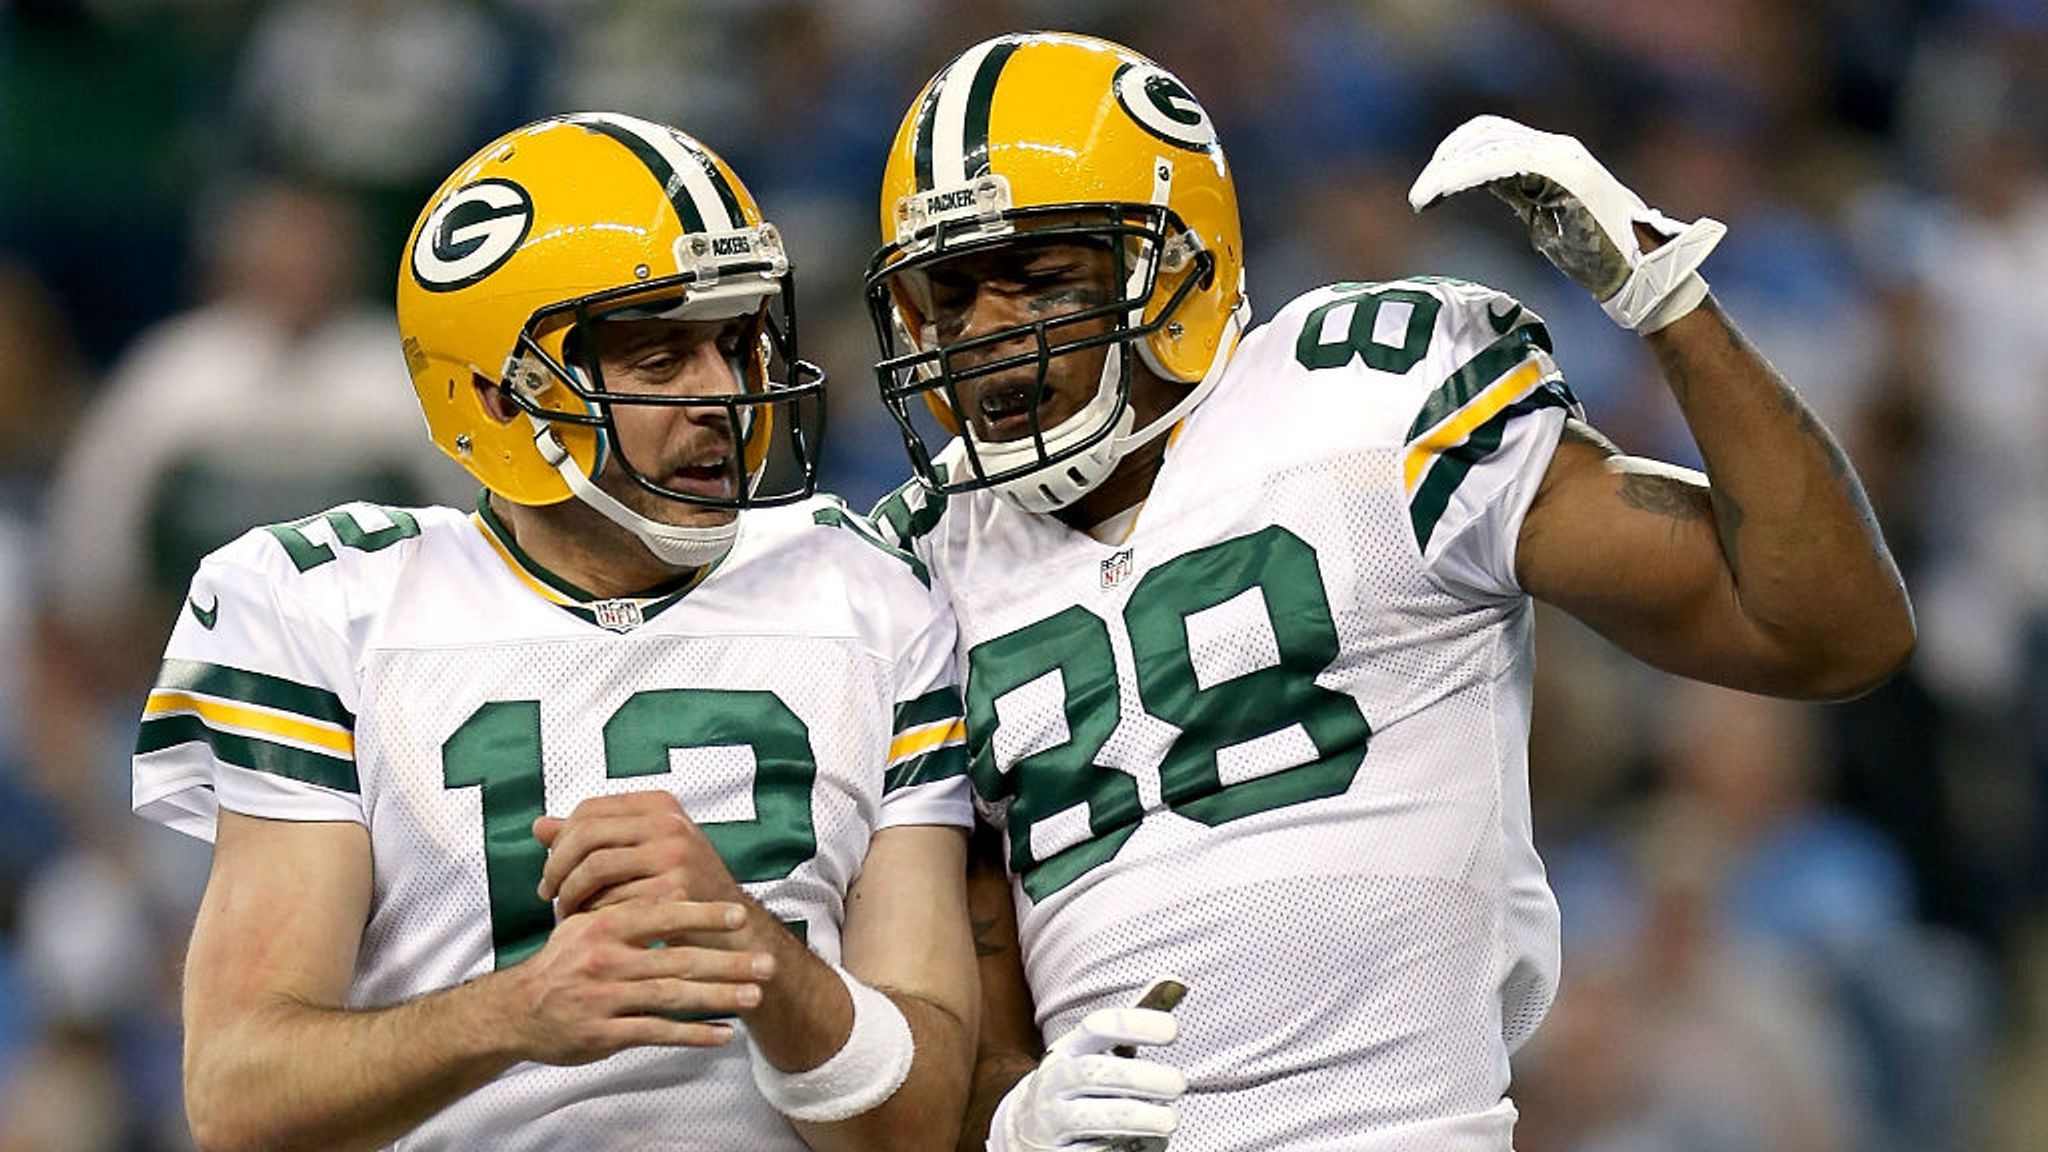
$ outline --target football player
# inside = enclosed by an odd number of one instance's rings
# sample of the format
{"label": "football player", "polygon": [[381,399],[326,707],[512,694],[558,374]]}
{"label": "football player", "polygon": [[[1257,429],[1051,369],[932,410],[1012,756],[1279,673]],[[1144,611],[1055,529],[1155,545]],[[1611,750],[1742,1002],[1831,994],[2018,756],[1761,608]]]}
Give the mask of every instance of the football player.
{"label": "football player", "polygon": [[[201,1147],[612,1148],[947,1147],[965,1095],[977,1006],[963,883],[969,803],[951,658],[953,621],[922,569],[833,499],[811,495],[823,376],[797,357],[790,265],[777,232],[723,160],[681,131],[618,114],[580,114],[528,125],[485,146],[432,194],[403,255],[397,298],[403,349],[432,438],[484,484],[474,511],[353,505],[252,531],[204,560],[147,702],[133,769],[137,812],[214,843],[212,871],[190,944],[184,1004],[188,1114]],[[650,821],[685,830],[695,853],[643,870],[611,833]]]}
{"label": "football player", "polygon": [[[1527,773],[1532,597],[1555,603],[1659,668],[1761,693],[1834,698],[1866,690],[1901,665],[1915,641],[1909,602],[1853,470],[1830,436],[1720,312],[1697,270],[1723,229],[1652,212],[1571,139],[1484,117],[1449,136],[1414,187],[1414,205],[1483,185],[1516,207],[1539,249],[1649,343],[1709,465],[1706,475],[1624,455],[1584,423],[1539,316],[1484,285],[1433,277],[1317,288],[1250,328],[1234,181],[1210,117],[1178,78],[1132,50],[1081,36],[1034,32],[971,47],[932,78],[907,112],[888,156],[869,294],[884,352],[877,373],[917,476],[875,510],[955,605],[973,789],[1000,836],[970,889],[984,960],[984,1041],[966,1147],[1028,1151],[1172,1144],[1179,1150],[1353,1148],[1507,1152],[1513,1123],[1508,1057],[1542,1020],[1558,978],[1558,912],[1532,841]],[[1129,1005],[1164,970],[1186,979],[1177,1014]]]}

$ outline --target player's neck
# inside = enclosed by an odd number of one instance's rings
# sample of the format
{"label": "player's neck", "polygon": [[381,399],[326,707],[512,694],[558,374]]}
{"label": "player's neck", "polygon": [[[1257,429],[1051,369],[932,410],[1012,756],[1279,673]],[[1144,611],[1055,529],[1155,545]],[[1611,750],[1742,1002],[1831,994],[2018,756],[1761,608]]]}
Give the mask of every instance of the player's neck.
{"label": "player's neck", "polygon": [[556,577],[598,598],[637,596],[674,585],[694,570],[662,562],[636,536],[575,499],[548,506],[523,506],[492,495],[492,508],[526,556]]}
{"label": "player's neck", "polygon": [[1124,458],[1104,481],[1077,501],[1055,514],[1068,526],[1084,532],[1141,504],[1147,499],[1165,456],[1167,437],[1161,437]]}
{"label": "player's neck", "polygon": [[[1160,435],[1123,458],[1107,478],[1079,500],[1054,515],[1072,528],[1085,532],[1145,502],[1165,459],[1170,435]],[[1129,402],[1134,412],[1134,426],[1143,429],[1162,417],[1185,393],[1187,385],[1164,381],[1141,363],[1134,365]]]}

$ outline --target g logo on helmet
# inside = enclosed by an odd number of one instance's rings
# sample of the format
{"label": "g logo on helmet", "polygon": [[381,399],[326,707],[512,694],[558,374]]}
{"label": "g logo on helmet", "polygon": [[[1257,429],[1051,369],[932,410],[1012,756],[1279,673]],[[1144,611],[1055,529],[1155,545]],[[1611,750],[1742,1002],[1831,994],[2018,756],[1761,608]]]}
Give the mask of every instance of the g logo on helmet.
{"label": "g logo on helmet", "polygon": [[473,285],[496,270],[516,251],[531,229],[534,213],[531,197],[519,184],[493,177],[455,190],[433,209],[419,231],[410,259],[413,277],[426,291],[447,292]]}
{"label": "g logo on helmet", "polygon": [[1117,70],[1113,83],[1119,104],[1144,129],[1168,143],[1191,150],[1202,151],[1216,145],[1217,136],[1213,123],[1189,89],[1170,73],[1156,65],[1128,63]]}

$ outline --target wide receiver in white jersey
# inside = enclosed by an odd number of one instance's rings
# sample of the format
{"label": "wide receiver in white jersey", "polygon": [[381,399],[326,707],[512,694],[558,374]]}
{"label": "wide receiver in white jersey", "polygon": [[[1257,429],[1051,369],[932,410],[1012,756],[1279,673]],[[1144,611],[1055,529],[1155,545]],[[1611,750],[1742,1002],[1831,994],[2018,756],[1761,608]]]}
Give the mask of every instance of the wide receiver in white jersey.
{"label": "wide receiver in white jersey", "polygon": [[[885,241],[867,280],[885,355],[877,370],[919,476],[876,510],[955,605],[974,791],[999,836],[969,886],[983,962],[984,1032],[967,1148],[1030,1150],[1154,1146],[1171,1132],[1175,1149],[1509,1149],[1509,1055],[1542,1020],[1558,976],[1558,913],[1531,839],[1527,770],[1532,596],[1556,603],[1658,667],[1755,691],[1824,698],[1861,692],[1896,669],[1914,644],[1907,598],[1848,461],[1711,301],[1695,269],[1721,230],[1653,214],[1571,140],[1485,117],[1448,139],[1417,185],[1415,202],[1486,184],[1518,207],[1539,247],[1648,339],[1710,465],[1708,476],[1622,455],[1583,424],[1538,318],[1498,291],[1445,279],[1337,284],[1306,294],[1248,333],[1234,187],[1211,122],[1185,85],[1145,57],[1097,39],[1044,33],[1000,37],[967,50],[930,81],[905,118],[888,159],[881,204]],[[1175,1016],[1131,1005],[1163,971],[1189,988]],[[933,415],[954,438],[932,449]]]}
{"label": "wide receiver in white jersey", "polygon": [[949,1147],[967,1089],[977,1005],[964,885],[968,801],[948,610],[919,565],[830,498],[810,496],[823,375],[795,357],[790,269],[777,234],[723,160],[680,131],[630,117],[590,113],[542,121],[491,142],[434,193],[404,254],[397,302],[403,347],[433,438],[486,485],[475,512],[352,505],[249,533],[203,561],[146,707],[133,769],[138,812],[215,843],[213,869],[191,941],[184,997],[187,1112],[201,1148],[888,1148]]}

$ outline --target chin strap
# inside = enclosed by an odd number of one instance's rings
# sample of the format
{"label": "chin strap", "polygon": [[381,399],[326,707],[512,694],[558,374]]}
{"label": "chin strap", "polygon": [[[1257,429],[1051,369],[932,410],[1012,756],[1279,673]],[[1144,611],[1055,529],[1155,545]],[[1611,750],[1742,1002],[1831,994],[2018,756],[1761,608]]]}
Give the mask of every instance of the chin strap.
{"label": "chin strap", "polygon": [[529,413],[528,418],[535,430],[534,444],[545,460],[556,469],[575,497],[639,539],[659,561],[679,567],[702,567],[718,560],[729,551],[738,532],[738,514],[725,524],[705,527],[670,525],[656,522],[638,514],[596,485],[582,470],[546,421]]}
{"label": "chin strap", "polygon": [[1164,413],[1143,428],[1116,438],[1116,452],[1119,459],[1152,441],[1178,423],[1216,387],[1231,359],[1240,336],[1248,307],[1241,305],[1226,317],[1217,351],[1203,377],[1187,394]]}

